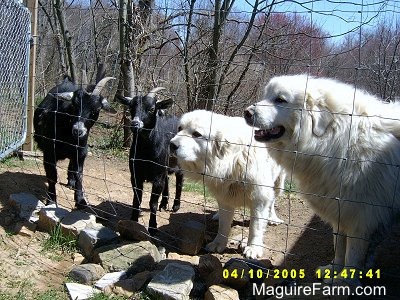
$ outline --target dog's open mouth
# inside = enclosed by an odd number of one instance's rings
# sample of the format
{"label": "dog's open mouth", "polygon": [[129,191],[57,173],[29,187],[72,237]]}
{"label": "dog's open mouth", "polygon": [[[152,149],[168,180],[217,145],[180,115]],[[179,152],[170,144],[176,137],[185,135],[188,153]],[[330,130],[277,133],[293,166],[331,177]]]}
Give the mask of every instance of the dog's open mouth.
{"label": "dog's open mouth", "polygon": [[268,141],[272,139],[277,139],[281,137],[284,133],[285,132],[285,128],[282,126],[279,126],[268,129],[255,130],[254,133],[255,140],[262,142]]}

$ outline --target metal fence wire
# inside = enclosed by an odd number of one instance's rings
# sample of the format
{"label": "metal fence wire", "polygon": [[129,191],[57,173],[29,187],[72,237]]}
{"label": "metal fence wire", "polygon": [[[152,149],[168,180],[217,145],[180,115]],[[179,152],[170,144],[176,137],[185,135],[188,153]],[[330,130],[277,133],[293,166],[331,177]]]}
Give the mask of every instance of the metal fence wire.
{"label": "metal fence wire", "polygon": [[12,0],[0,0],[0,101],[0,159],[2,159],[12,152],[19,148],[24,143],[26,136],[28,75],[29,63],[29,55],[31,32],[30,13],[28,9],[20,4],[20,1]]}

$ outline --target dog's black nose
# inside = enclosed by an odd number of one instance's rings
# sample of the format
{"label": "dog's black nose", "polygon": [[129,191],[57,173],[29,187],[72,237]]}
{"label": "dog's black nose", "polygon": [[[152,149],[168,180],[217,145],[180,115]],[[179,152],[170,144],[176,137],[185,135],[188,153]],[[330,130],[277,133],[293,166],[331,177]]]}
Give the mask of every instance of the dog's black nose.
{"label": "dog's black nose", "polygon": [[178,146],[172,142],[170,142],[170,150],[172,153],[176,152],[176,151],[178,148]]}
{"label": "dog's black nose", "polygon": [[244,117],[246,120],[251,119],[253,115],[252,112],[250,112],[247,108],[244,112]]}

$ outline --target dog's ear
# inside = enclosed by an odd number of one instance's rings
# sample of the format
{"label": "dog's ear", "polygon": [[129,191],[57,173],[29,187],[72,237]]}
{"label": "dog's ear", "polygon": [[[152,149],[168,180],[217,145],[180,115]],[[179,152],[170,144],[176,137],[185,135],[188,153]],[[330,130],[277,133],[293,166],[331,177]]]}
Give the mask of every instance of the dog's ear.
{"label": "dog's ear", "polygon": [[228,145],[229,147],[229,142],[228,142],[223,138],[222,134],[218,133],[219,134],[215,135],[214,139],[212,142],[212,152],[220,159],[222,159],[226,152]]}
{"label": "dog's ear", "polygon": [[312,121],[312,133],[319,137],[323,135],[326,131],[327,129],[332,123],[334,119],[332,113],[328,111],[328,109],[321,106],[316,103],[313,99],[310,94],[309,94],[306,101],[307,103],[307,109],[309,114],[310,114]]}

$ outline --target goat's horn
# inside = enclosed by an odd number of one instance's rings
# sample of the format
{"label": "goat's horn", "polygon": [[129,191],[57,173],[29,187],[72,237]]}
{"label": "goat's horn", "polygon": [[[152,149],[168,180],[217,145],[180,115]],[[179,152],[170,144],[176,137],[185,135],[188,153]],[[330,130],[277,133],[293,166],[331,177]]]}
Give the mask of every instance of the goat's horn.
{"label": "goat's horn", "polygon": [[109,80],[114,79],[116,79],[113,77],[105,77],[97,83],[91,95],[95,96],[99,96],[101,92],[101,91]]}
{"label": "goat's horn", "polygon": [[167,88],[163,87],[155,87],[157,88],[153,88],[147,95],[149,97],[153,98],[155,97],[157,92],[161,90],[165,90]]}

